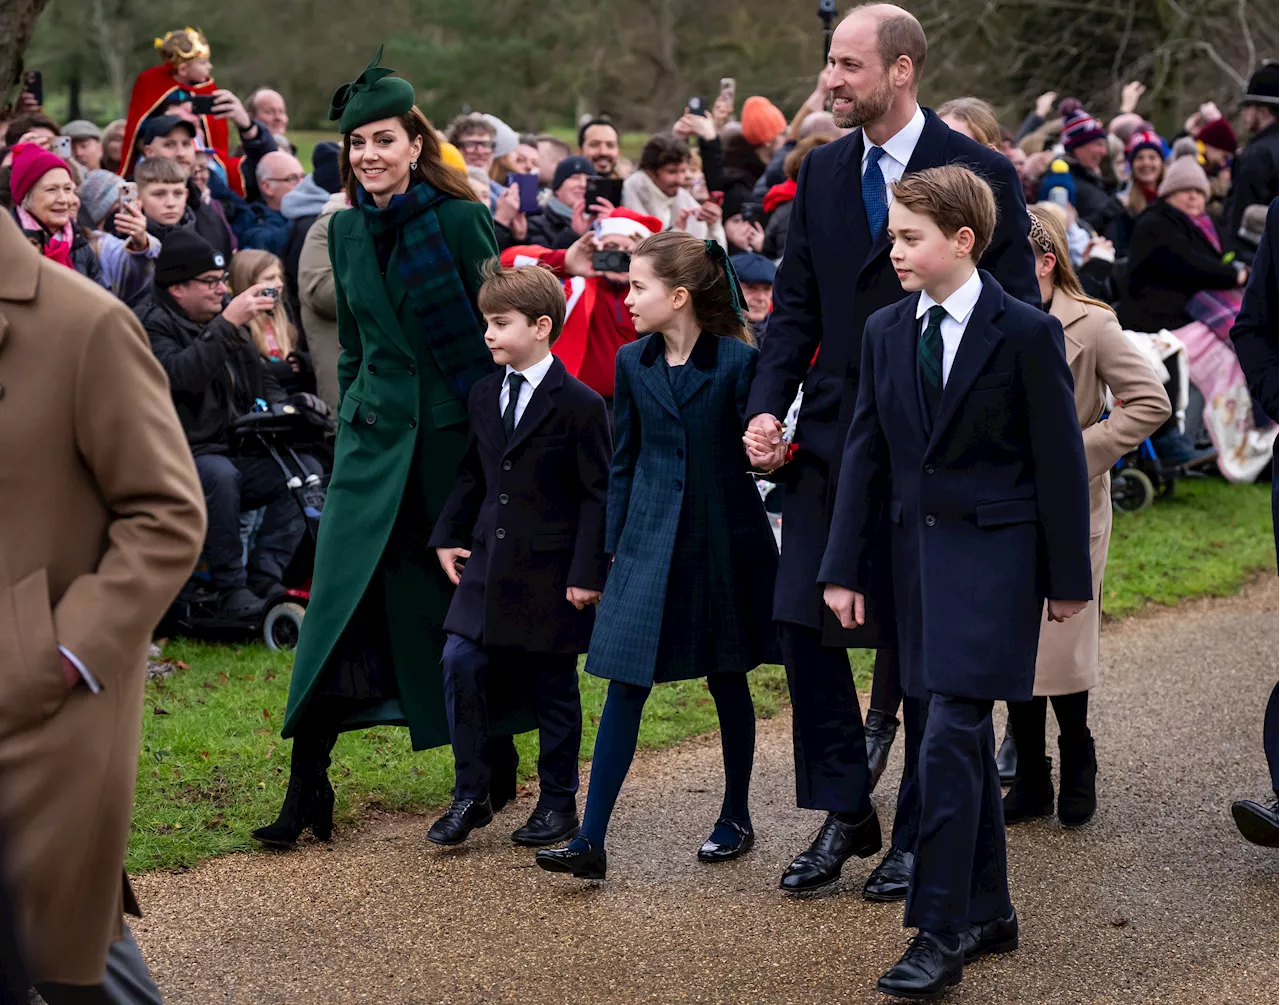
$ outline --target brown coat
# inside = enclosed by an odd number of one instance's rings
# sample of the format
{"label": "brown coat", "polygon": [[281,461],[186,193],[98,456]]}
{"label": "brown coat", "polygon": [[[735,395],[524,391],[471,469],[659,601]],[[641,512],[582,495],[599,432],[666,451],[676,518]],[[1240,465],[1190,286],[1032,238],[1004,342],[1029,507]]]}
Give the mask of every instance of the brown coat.
{"label": "brown coat", "polygon": [[[0,579],[0,826],[5,831],[6,867],[33,980],[78,984],[102,982],[109,942],[121,936],[127,882],[122,882],[137,765],[147,650],[152,629],[195,565],[203,540],[205,520],[201,487],[164,378],[137,320],[124,304],[71,270],[38,256],[6,214],[0,214]],[[73,654],[102,686],[99,694],[64,682],[59,646]]]}
{"label": "brown coat", "polygon": [[[1090,554],[1093,578],[1093,600],[1085,610],[1063,623],[1042,623],[1034,690],[1037,696],[1077,693],[1097,686],[1099,670],[1099,641],[1102,589],[1112,523],[1109,470],[1116,460],[1136,447],[1171,414],[1166,392],[1150,364],[1127,340],[1111,310],[1076,300],[1059,289],[1055,289],[1050,311],[1064,326],[1066,357],[1074,379],[1076,407],[1083,434],[1090,485]],[[1108,386],[1118,405],[1104,421],[1098,421],[1105,407]]]}

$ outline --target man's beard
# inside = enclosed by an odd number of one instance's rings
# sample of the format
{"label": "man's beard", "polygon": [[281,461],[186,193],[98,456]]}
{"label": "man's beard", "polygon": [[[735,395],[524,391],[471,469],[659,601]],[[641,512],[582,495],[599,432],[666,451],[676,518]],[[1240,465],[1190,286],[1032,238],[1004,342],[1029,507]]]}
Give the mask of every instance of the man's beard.
{"label": "man's beard", "polygon": [[850,104],[847,108],[833,110],[833,117],[836,125],[843,129],[853,128],[863,126],[884,116],[893,105],[893,91],[887,77],[881,80],[873,92],[864,99],[849,93]]}

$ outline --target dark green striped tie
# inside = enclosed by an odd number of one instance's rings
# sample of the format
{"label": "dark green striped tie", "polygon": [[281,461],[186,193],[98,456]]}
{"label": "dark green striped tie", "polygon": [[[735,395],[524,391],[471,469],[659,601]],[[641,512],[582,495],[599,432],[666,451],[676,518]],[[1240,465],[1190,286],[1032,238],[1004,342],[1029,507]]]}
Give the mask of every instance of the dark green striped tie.
{"label": "dark green striped tie", "polygon": [[917,358],[922,389],[930,418],[936,418],[943,388],[943,341],[941,331],[941,323],[946,314],[945,308],[939,304],[928,309],[927,322],[918,340]]}

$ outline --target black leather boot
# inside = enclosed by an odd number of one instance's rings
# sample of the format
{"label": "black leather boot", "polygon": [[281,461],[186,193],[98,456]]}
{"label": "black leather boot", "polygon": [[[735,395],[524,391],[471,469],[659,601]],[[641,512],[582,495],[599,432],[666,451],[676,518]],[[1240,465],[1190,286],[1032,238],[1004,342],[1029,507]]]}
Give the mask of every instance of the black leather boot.
{"label": "black leather boot", "polygon": [[1003,798],[1005,825],[1011,825],[1027,820],[1052,815],[1054,808],[1054,794],[1051,775],[1051,758],[1045,757],[1037,764],[1029,758],[1022,758],[1012,786]]}
{"label": "black leather boot", "polygon": [[1018,754],[1012,730],[1006,726],[1006,731],[1002,742],[997,752],[996,761],[1002,785],[1009,785],[1013,784],[1017,771],[1018,763]]}
{"label": "black leather boot", "polygon": [[873,792],[885,769],[900,721],[893,716],[873,708],[868,710],[864,726],[869,776],[869,790]]}
{"label": "black leather boot", "polygon": [[318,809],[320,832],[315,835],[322,840],[329,840],[332,830],[333,792],[325,776],[334,737],[330,734],[305,730],[294,737],[291,754],[289,782],[284,802],[276,822],[252,831],[253,838],[270,847],[292,848],[305,827],[313,826]]}
{"label": "black leather boot", "polygon": [[1081,826],[1091,820],[1095,813],[1097,804],[1095,783],[1097,768],[1094,739],[1090,736],[1083,744],[1064,744],[1061,735],[1059,739],[1060,759],[1060,777],[1058,801],[1058,816],[1063,825],[1069,827]]}

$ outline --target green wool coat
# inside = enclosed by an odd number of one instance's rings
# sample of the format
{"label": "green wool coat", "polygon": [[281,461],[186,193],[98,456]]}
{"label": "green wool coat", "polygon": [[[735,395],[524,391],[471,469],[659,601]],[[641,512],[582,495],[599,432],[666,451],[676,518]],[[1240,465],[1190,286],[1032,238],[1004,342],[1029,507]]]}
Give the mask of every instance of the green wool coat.
{"label": "green wool coat", "polygon": [[[339,401],[334,469],[319,530],[312,592],[296,654],[282,736],[296,733],[324,668],[376,573],[383,577],[386,616],[400,698],[354,713],[342,725],[346,729],[382,724],[409,725],[414,750],[448,744],[440,662],[445,636],[442,626],[453,591],[427,541],[451,488],[469,431],[465,403],[456,396],[433,359],[397,267],[398,249],[382,277],[374,241],[359,210],[335,213],[329,227],[329,248],[334,274],[340,354],[338,366]],[[442,233],[474,308],[483,264],[499,254],[489,213],[482,204],[451,198],[435,208]],[[523,731],[535,725],[498,707],[491,710],[494,733]],[[387,547],[401,509],[427,518],[400,530],[392,554]],[[475,339],[482,340],[484,327],[477,307]]]}

